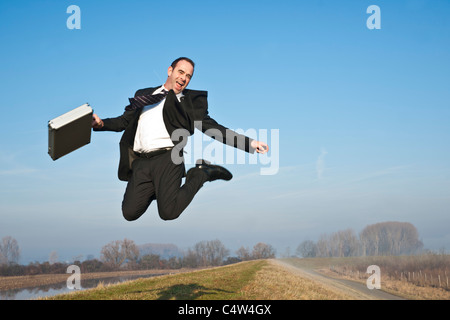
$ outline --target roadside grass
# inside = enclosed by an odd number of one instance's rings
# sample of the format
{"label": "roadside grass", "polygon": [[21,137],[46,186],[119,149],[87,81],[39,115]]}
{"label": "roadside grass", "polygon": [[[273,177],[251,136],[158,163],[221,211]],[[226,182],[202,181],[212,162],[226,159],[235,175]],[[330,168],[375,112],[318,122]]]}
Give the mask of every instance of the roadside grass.
{"label": "roadside grass", "polygon": [[100,284],[97,288],[44,298],[48,300],[332,300],[349,299],[349,297],[294,274],[269,260],[256,260],[226,266],[191,272],[130,281],[119,284],[104,286]]}
{"label": "roadside grass", "polygon": [[349,296],[330,287],[326,287],[314,281],[302,277],[271,261],[269,261],[255,276],[254,280],[250,282],[247,286],[243,288],[244,298],[251,300],[348,300],[353,299]]}

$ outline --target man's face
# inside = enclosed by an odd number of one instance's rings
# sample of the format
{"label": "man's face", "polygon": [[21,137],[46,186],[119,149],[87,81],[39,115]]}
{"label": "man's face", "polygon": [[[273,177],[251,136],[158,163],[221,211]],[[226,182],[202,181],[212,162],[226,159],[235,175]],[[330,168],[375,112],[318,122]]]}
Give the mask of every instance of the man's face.
{"label": "man's face", "polygon": [[168,77],[164,86],[169,90],[173,89],[176,94],[180,93],[186,88],[190,81],[193,74],[194,68],[189,62],[185,60],[180,60],[175,67],[176,68],[169,67],[168,72]]}

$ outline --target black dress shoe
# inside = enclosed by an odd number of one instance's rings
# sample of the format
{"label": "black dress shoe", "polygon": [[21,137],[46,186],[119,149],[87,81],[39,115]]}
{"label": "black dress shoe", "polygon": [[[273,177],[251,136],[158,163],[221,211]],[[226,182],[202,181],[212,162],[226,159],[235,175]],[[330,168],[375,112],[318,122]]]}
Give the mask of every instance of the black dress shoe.
{"label": "black dress shoe", "polygon": [[220,179],[228,181],[232,179],[232,175],[228,170],[223,167],[217,165],[213,165],[208,161],[201,159],[203,160],[197,160],[196,164],[196,168],[200,169],[207,174],[208,178],[207,182],[208,181],[212,181]]}

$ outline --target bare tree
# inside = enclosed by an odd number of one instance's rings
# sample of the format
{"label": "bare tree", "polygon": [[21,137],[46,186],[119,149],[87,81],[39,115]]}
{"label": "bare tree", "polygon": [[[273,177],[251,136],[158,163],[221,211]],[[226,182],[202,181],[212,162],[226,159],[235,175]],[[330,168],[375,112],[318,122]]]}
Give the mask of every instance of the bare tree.
{"label": "bare tree", "polygon": [[207,254],[206,241],[202,241],[197,243],[194,245],[194,250],[197,257],[197,262],[199,266],[206,266],[208,265],[207,258]]}
{"label": "bare tree", "polygon": [[242,246],[236,252],[238,258],[242,261],[252,260],[251,259],[251,254],[248,248],[246,248]]}
{"label": "bare tree", "polygon": [[3,238],[2,237],[2,242],[0,244],[0,265],[3,264],[17,264],[19,260],[20,256],[20,251],[17,240],[11,237],[12,236],[7,236]]}
{"label": "bare tree", "polygon": [[329,248],[329,238],[326,234],[322,234],[317,242],[316,249],[317,247],[317,256],[320,257],[327,257],[331,256],[331,252]]}
{"label": "bare tree", "polygon": [[49,255],[49,260],[48,260],[51,265],[57,262],[58,262],[59,257],[57,252],[55,251],[51,251]]}
{"label": "bare tree", "polygon": [[405,222],[383,222],[381,223],[373,224],[366,227],[360,234],[360,239],[363,255],[393,255],[412,254],[417,252],[423,248],[423,244],[419,239],[419,235],[417,230],[411,223]]}
{"label": "bare tree", "polygon": [[229,254],[229,250],[222,244],[220,240],[215,240],[211,241],[202,241],[197,243],[194,247],[195,252],[198,258],[200,266],[217,266],[222,264],[225,257]]}
{"label": "bare tree", "polygon": [[330,239],[331,255],[335,257],[346,257],[353,256],[357,255],[359,246],[359,242],[357,238],[352,229],[347,229],[345,230],[336,232],[331,235]]}
{"label": "bare tree", "polygon": [[139,251],[133,240],[124,239],[123,241],[117,240],[111,242],[103,247],[101,251],[101,260],[114,268],[119,268],[126,262],[135,262],[139,255]]}
{"label": "bare tree", "polygon": [[253,259],[266,259],[275,258],[275,252],[274,248],[270,245],[263,243],[257,243],[253,248],[252,255]]}
{"label": "bare tree", "polygon": [[365,227],[360,233],[360,240],[362,247],[362,255],[365,256],[369,256],[373,255],[377,256],[380,242],[380,236],[378,232],[378,228],[376,224],[372,224]]}
{"label": "bare tree", "polygon": [[209,241],[208,245],[209,251],[209,257],[211,264],[215,266],[222,265],[225,258],[225,257],[229,255],[229,250],[223,245],[221,241],[216,239],[217,240]]}
{"label": "bare tree", "polygon": [[305,258],[312,257],[316,257],[317,253],[317,247],[315,243],[313,241],[309,240],[305,240],[297,247],[296,254],[297,254]]}
{"label": "bare tree", "polygon": [[194,268],[198,266],[199,264],[198,257],[195,251],[189,248],[187,253],[184,256],[182,260],[183,266],[185,267]]}
{"label": "bare tree", "polygon": [[136,262],[139,257],[139,250],[134,241],[128,239],[124,239],[122,242],[122,249],[125,251],[126,255],[126,259],[133,262]]}

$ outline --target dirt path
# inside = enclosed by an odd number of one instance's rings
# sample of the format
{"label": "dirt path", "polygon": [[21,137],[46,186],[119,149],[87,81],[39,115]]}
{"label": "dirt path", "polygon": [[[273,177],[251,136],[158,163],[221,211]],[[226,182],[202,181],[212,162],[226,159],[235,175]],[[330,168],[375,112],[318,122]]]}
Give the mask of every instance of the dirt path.
{"label": "dirt path", "polygon": [[320,283],[325,286],[331,287],[342,292],[347,295],[356,300],[405,300],[404,298],[388,293],[384,291],[375,289],[371,290],[364,284],[349,280],[332,278],[328,276],[320,274],[310,267],[299,264],[292,264],[287,261],[275,260],[275,262],[291,271],[292,272],[298,274],[303,277],[307,278]]}

